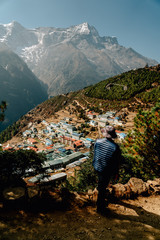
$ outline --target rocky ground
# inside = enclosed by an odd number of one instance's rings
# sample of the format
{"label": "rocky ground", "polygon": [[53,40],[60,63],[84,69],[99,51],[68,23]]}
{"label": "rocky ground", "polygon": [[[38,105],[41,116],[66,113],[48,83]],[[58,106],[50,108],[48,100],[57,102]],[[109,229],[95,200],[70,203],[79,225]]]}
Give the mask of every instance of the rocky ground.
{"label": "rocky ground", "polygon": [[46,198],[30,203],[28,210],[13,210],[5,209],[1,204],[0,213],[0,239],[5,240],[85,240],[110,240],[112,239],[119,240],[123,239],[128,240],[160,240],[160,195],[153,195],[148,197],[139,197],[135,199],[123,200],[118,200],[115,202],[109,203],[107,214],[103,216],[97,213],[95,203],[92,199],[86,201],[82,201],[82,196],[76,199],[72,198],[71,202],[66,206],[59,201],[53,201],[53,198]]}

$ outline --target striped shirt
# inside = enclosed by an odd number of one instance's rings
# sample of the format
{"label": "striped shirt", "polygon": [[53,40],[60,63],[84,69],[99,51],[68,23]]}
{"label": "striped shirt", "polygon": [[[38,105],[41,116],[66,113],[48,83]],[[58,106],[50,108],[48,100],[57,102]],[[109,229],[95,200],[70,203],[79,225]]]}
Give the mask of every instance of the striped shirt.
{"label": "striped shirt", "polygon": [[[95,170],[99,172],[101,172],[107,168],[108,168],[108,170],[116,169],[119,166],[115,166],[118,165],[118,160],[120,160],[114,157],[116,157],[115,154],[119,149],[118,145],[111,141],[106,138],[102,138],[104,139],[98,139],[95,144],[94,148],[94,152],[93,165]],[[112,176],[112,173],[111,174]]]}

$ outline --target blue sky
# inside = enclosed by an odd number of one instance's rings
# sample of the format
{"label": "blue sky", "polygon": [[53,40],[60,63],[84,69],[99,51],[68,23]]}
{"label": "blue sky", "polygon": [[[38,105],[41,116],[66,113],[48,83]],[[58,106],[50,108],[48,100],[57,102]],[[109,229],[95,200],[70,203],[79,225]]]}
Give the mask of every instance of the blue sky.
{"label": "blue sky", "polygon": [[101,36],[116,36],[120,44],[126,47],[131,47],[144,56],[155,59],[160,63],[160,0],[0,0],[0,23],[5,24],[13,21],[13,20],[17,21],[27,28],[34,28],[42,26],[59,27],[67,27],[85,22],[87,22],[95,27]]}

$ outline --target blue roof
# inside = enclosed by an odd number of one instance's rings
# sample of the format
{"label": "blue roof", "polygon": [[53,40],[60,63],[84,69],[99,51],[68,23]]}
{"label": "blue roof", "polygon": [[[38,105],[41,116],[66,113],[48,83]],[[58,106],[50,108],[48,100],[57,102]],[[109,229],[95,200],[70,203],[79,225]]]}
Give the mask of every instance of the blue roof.
{"label": "blue roof", "polygon": [[64,152],[66,151],[66,149],[60,148],[58,148],[59,151]]}
{"label": "blue roof", "polygon": [[124,136],[125,138],[127,134],[123,133],[119,133],[120,136],[124,138]]}
{"label": "blue roof", "polygon": [[88,138],[85,139],[92,142],[95,140]]}
{"label": "blue roof", "polygon": [[44,133],[48,133],[50,132],[46,129],[42,131],[46,132]]}
{"label": "blue roof", "polygon": [[82,134],[76,133],[75,132],[71,135],[80,136]]}

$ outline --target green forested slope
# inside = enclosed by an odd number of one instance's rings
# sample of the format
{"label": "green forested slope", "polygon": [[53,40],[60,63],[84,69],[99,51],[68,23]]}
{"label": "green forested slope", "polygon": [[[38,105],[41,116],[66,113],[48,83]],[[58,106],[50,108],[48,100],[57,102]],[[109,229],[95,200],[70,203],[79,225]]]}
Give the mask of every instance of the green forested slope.
{"label": "green forested slope", "polygon": [[160,83],[160,72],[156,69],[158,69],[158,65],[157,67],[145,68],[138,69],[136,70],[132,70],[128,72],[122,74],[108,79],[100,82],[95,85],[89,87],[85,89],[85,95],[89,97],[92,97],[107,100],[128,100],[133,97],[135,96],[140,97],[142,101],[147,102],[156,102],[160,95],[159,87]]}

